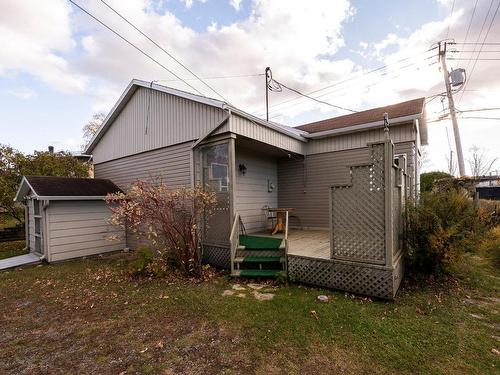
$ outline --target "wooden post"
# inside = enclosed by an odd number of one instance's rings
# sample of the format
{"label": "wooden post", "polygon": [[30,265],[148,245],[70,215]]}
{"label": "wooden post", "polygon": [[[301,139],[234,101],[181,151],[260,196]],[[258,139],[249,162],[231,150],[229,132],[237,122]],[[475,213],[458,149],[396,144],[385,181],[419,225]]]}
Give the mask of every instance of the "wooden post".
{"label": "wooden post", "polygon": [[392,211],[393,209],[392,192],[394,181],[392,181],[393,156],[392,143],[390,140],[385,140],[384,145],[384,174],[385,208],[385,260],[386,266],[392,267],[393,245],[393,218]]}

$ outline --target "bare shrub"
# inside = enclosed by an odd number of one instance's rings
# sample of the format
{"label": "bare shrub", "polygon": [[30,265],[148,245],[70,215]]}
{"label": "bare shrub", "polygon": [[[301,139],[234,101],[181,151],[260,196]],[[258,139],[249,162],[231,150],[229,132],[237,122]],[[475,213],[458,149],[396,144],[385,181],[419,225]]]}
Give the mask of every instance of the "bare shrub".
{"label": "bare shrub", "polygon": [[148,182],[140,180],[133,184],[127,193],[119,193],[107,195],[106,200],[112,213],[111,224],[126,227],[128,232],[139,237],[146,238],[155,250],[155,257],[165,265],[173,265],[177,267],[188,277],[200,277],[202,269],[201,264],[201,232],[199,223],[203,217],[211,216],[216,200],[215,193],[205,191],[199,186],[192,188],[183,187],[172,191],[164,184],[160,182]]}

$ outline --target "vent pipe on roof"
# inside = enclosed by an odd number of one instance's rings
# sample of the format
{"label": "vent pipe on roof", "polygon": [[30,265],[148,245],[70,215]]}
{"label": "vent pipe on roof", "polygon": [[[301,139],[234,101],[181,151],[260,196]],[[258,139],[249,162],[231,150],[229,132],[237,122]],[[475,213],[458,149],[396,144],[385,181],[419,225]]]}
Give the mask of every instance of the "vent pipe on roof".
{"label": "vent pipe on roof", "polygon": [[48,152],[51,154],[55,153],[54,152],[54,146],[48,146]]}

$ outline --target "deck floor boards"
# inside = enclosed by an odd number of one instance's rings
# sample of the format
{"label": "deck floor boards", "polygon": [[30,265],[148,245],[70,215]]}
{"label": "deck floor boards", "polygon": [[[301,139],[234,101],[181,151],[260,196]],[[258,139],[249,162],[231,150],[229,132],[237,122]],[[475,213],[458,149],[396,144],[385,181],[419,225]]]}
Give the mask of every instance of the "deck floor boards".
{"label": "deck floor boards", "polygon": [[[288,239],[289,247],[288,254],[293,255],[304,256],[323,259],[330,259],[330,234],[328,230],[309,230],[289,229]],[[255,233],[251,233],[251,235],[267,236],[275,238],[283,238],[284,234],[280,233],[272,236],[270,234],[270,230],[266,231],[262,231]]]}

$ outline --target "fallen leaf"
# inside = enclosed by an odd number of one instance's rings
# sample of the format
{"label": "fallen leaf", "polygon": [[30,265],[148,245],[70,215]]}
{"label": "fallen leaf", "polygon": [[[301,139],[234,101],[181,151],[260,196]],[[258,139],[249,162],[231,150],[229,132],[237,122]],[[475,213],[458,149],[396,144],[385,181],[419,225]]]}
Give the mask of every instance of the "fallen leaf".
{"label": "fallen leaf", "polygon": [[316,311],[315,310],[311,310],[310,312],[313,317],[317,320],[319,320],[319,316],[318,316]]}

